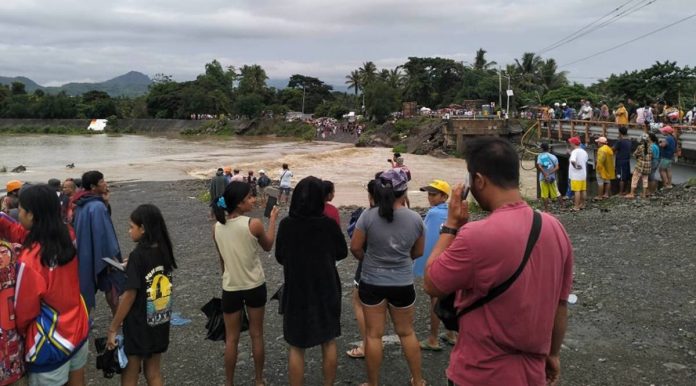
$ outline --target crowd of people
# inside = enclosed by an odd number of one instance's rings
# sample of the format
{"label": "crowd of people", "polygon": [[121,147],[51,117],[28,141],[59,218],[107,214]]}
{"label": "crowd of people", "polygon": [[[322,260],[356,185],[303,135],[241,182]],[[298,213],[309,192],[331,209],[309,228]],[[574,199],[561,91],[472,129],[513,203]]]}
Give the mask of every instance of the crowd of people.
{"label": "crowd of people", "polygon": [[[60,181],[52,178],[47,184],[22,184],[20,180],[7,182],[8,191],[0,218],[0,239],[9,248],[0,266],[3,300],[14,298],[14,302],[0,302],[0,351],[4,354],[0,363],[0,385],[12,385],[26,375],[28,385],[84,385],[90,327],[96,311],[96,292],[103,292],[113,318],[107,337],[107,346],[112,350],[121,349],[127,358],[127,365],[123,366],[122,385],[137,385],[141,366],[149,385],[161,385],[160,359],[169,342],[169,324],[171,316],[172,270],[176,267],[172,245],[163,216],[156,206],[149,204],[141,205],[131,213],[129,235],[137,245],[127,258],[123,258],[112,221],[109,203],[109,188],[101,172],[94,170],[85,173],[79,178]],[[116,337],[119,330],[124,332],[121,340]]]}
{"label": "crowd of people", "polygon": [[339,133],[347,134],[351,136],[359,137],[364,129],[364,125],[354,120],[342,120],[340,121],[334,118],[326,117],[321,117],[317,118],[313,118],[306,121],[308,123],[316,128],[316,138],[326,139],[335,136]]}
{"label": "crowd of people", "polygon": [[[670,126],[664,126],[659,129],[660,139],[654,131],[649,130],[641,135],[639,142],[636,147],[628,136],[628,129],[620,125],[618,138],[611,147],[607,138],[602,136],[595,139],[596,146],[595,169],[598,186],[598,194],[592,199],[599,201],[610,198],[612,191],[612,182],[616,181],[619,196],[634,199],[641,183],[641,197],[646,198],[656,193],[661,182],[663,189],[672,189],[672,165],[678,152],[677,141],[674,135],[674,129]],[[573,212],[585,209],[587,197],[588,162],[589,158],[587,144],[582,143],[581,137],[568,138],[570,148],[568,174],[568,188],[565,196],[573,198]],[[563,197],[558,188],[557,173],[560,167],[557,157],[549,151],[549,143],[541,143],[541,153],[537,156],[536,165],[539,172],[540,195],[545,210],[549,210],[549,201]],[[631,171],[631,157],[637,162]]]}
{"label": "crowd of people", "polygon": [[[519,158],[511,143],[499,138],[479,138],[467,142],[467,183],[453,187],[442,177],[422,187],[431,206],[424,219],[408,207],[408,186],[411,175],[400,154],[395,154],[391,167],[377,173],[367,184],[366,207],[354,212],[344,231],[338,210],[330,203],[336,191],[332,182],[312,176],[303,178],[291,189],[292,172],[286,164],[279,173],[280,189],[290,197],[287,216],[279,220],[279,206],[272,206],[266,222],[249,216],[257,205],[259,179],[222,167],[211,182],[212,231],[221,266],[221,302],[225,331],[224,365],[227,386],[235,383],[238,347],[244,315],[248,316],[256,385],[265,385],[264,317],[269,292],[259,252],[275,250],[276,261],[282,266],[284,281],[278,295],[283,322],[283,336],[288,345],[288,384],[303,385],[306,349],[321,346],[323,385],[335,383],[339,360],[336,338],[342,334],[341,316],[342,286],[336,263],[351,254],[359,261],[354,277],[353,308],[363,343],[346,351],[348,357],[365,359],[367,386],[383,384],[380,374],[384,355],[382,340],[389,315],[409,369],[412,385],[426,385],[421,366],[421,350],[441,351],[444,344],[454,345],[445,377],[450,385],[491,384],[558,384],[560,377],[560,351],[567,319],[567,301],[572,281],[573,250],[565,230],[555,217],[534,212],[519,194]],[[11,291],[16,302],[3,303],[16,318],[2,323],[2,337],[11,336],[14,352],[2,358],[0,384],[9,385],[26,373],[30,385],[83,385],[90,321],[95,311],[95,293],[104,291],[113,317],[108,329],[107,350],[123,350],[128,360],[121,374],[122,385],[136,385],[141,367],[148,385],[162,385],[161,354],[168,350],[176,262],[164,217],[155,205],[141,205],[130,215],[129,236],[137,244],[126,260],[122,257],[108,209],[108,187],[101,172],[91,170],[78,179],[63,182],[65,197],[49,184],[21,186],[17,195],[17,220],[6,214],[0,215],[0,238],[6,240],[0,272],[2,291]],[[432,311],[439,300],[450,294],[455,295],[454,310],[468,310],[454,320],[458,327],[440,334],[440,320]],[[416,306],[429,308],[430,329],[420,341],[414,325]],[[480,221],[470,221],[465,189],[490,215]],[[416,298],[416,285],[422,285],[430,297],[421,303]]]}
{"label": "crowd of people", "polygon": [[540,116],[531,115],[531,118],[539,118],[544,121],[553,120],[580,120],[612,122],[618,125],[626,125],[630,123],[642,124],[671,124],[696,125],[696,105],[689,109],[682,109],[662,99],[652,102],[648,101],[638,103],[629,98],[625,103],[621,102],[612,108],[603,100],[593,106],[592,101],[581,99],[578,105],[572,106],[566,103],[555,102],[552,106],[540,106]]}

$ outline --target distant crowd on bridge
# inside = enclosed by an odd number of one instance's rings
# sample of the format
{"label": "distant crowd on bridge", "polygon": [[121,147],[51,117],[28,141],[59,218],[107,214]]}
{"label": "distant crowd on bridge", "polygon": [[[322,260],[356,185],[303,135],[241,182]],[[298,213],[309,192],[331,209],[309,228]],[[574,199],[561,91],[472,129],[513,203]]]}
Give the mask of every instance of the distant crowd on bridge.
{"label": "distant crowd on bridge", "polygon": [[572,106],[566,103],[557,102],[550,106],[541,106],[535,111],[527,111],[527,117],[533,119],[540,119],[544,121],[557,120],[581,120],[607,122],[613,122],[617,125],[627,125],[631,123],[642,125],[647,123],[651,125],[655,124],[660,126],[664,124],[677,125],[681,124],[691,126],[696,125],[696,105],[689,110],[685,110],[664,100],[653,102],[636,103],[630,97],[625,104],[621,102],[612,108],[605,102],[601,101],[596,106],[589,100],[582,99],[578,106]]}

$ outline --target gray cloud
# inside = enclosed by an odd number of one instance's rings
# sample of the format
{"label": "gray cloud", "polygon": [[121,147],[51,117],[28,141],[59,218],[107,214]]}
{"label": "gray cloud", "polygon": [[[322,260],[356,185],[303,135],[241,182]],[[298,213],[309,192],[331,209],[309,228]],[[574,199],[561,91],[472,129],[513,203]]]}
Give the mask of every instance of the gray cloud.
{"label": "gray cloud", "polygon": [[[558,2],[535,0],[504,1],[406,0],[355,0],[351,1],[283,0],[196,1],[166,0],[137,1],[133,0],[94,1],[60,0],[2,0],[0,6],[0,76],[24,75],[44,84],[58,84],[70,81],[100,81],[135,69],[150,74],[167,73],[179,80],[192,79],[203,70],[204,64],[216,58],[225,65],[261,64],[271,78],[283,78],[295,73],[311,75],[335,84],[342,84],[346,74],[370,59],[381,68],[390,68],[402,63],[410,56],[441,56],[470,62],[479,46],[488,51],[488,58],[502,64],[509,63],[526,51],[536,51],[598,18],[625,1],[573,0]],[[692,36],[696,33],[696,18],[688,22],[591,60],[567,67],[571,79],[585,82],[617,72],[649,66],[657,60],[676,60],[682,65],[693,64]],[[651,5],[607,27],[543,55],[556,58],[559,64],[568,63],[677,20],[693,11],[689,0],[658,0]]]}

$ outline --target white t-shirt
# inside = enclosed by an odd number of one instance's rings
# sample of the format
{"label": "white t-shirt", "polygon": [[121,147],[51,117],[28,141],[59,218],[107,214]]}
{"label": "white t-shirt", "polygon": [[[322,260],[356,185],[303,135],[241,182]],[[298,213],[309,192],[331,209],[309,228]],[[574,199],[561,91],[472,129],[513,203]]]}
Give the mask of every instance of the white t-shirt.
{"label": "white t-shirt", "polygon": [[286,170],[282,170],[280,173],[280,187],[287,188],[291,187],[291,180],[293,176],[293,173],[288,169]]}
{"label": "white t-shirt", "polygon": [[592,107],[589,105],[586,105],[582,106],[580,111],[581,119],[591,119],[592,117]]}
{"label": "white t-shirt", "polygon": [[[570,157],[569,162],[569,171],[568,175],[571,180],[582,181],[586,180],[587,175],[586,166],[587,168],[588,155],[586,151],[579,147],[572,151]],[[580,166],[579,170],[575,168],[572,163],[574,160],[576,165]]]}

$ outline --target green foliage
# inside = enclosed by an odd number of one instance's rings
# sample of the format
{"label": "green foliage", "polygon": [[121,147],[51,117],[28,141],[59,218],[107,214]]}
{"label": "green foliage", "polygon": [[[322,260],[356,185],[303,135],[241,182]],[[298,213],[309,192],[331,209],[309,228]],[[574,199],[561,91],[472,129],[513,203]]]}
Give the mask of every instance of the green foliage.
{"label": "green foliage", "polygon": [[561,87],[550,91],[545,94],[540,102],[546,105],[551,105],[556,102],[578,105],[581,99],[586,99],[592,101],[594,104],[598,103],[600,98],[594,93],[581,84],[574,83],[573,85]]}
{"label": "green foliage", "polygon": [[[696,67],[680,67],[674,62],[666,61],[662,63],[658,61],[651,67],[638,71],[627,72],[617,75],[611,75],[608,79],[600,81],[591,87],[594,92],[604,96],[613,102],[624,101],[629,97],[641,103],[656,101],[663,98],[671,105],[683,105],[696,98]],[[684,102],[679,98],[685,98]]]}
{"label": "green foliage", "polygon": [[83,127],[55,126],[29,126],[21,125],[19,126],[9,127],[0,129],[0,133],[7,134],[77,134],[82,135],[95,133]]}
{"label": "green foliage", "polygon": [[367,113],[374,118],[377,123],[381,123],[385,122],[392,112],[399,110],[400,104],[399,91],[382,80],[378,80],[367,86],[365,93],[365,98],[367,106]]}
{"label": "green foliage", "polygon": [[398,144],[392,148],[392,152],[395,153],[407,153],[407,148],[405,144]]}
{"label": "green foliage", "polygon": [[331,94],[332,86],[327,85],[323,82],[316,78],[311,77],[298,74],[291,75],[287,88],[296,90],[295,95],[300,95],[304,100],[304,106],[302,106],[302,102],[300,102],[300,109],[297,110],[302,112],[302,107],[304,107],[304,112],[309,113],[314,113],[316,108],[322,103],[333,100],[333,95]]}
{"label": "green foliage", "polygon": [[259,116],[264,109],[263,99],[260,95],[256,94],[247,94],[239,97],[235,103],[234,107],[234,111],[243,116],[250,118],[254,118]]}

